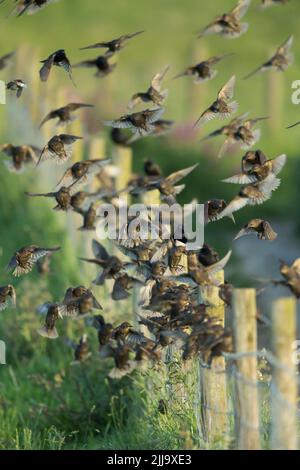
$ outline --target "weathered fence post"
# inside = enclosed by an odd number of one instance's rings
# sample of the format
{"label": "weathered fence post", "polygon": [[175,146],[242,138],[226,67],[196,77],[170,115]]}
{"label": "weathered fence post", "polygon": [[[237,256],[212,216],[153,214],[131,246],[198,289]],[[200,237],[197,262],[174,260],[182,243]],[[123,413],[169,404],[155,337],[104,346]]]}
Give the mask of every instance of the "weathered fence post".
{"label": "weathered fence post", "polygon": [[274,364],[272,376],[272,425],[271,448],[275,450],[294,450],[298,448],[297,409],[297,391],[296,368],[296,360],[293,356],[295,352],[294,348],[296,336],[296,299],[292,298],[282,298],[275,301],[272,310],[272,331],[273,353],[278,364]]}
{"label": "weathered fence post", "polygon": [[[259,411],[259,406],[257,382],[257,358],[256,354],[257,348],[257,320],[256,293],[255,289],[235,289],[233,295],[234,331],[235,352],[242,355],[236,360],[237,370],[236,384],[237,398],[237,404],[235,402],[237,447],[244,450],[256,450],[260,449]],[[252,355],[247,356],[247,353],[255,353]]]}
{"label": "weathered fence post", "polygon": [[[199,373],[201,401],[201,419],[202,435],[205,441],[210,444],[220,439],[224,442],[227,437],[228,431],[228,409],[226,379],[226,366],[224,357],[220,356],[213,359],[210,367],[205,367],[199,362]],[[207,310],[207,314],[213,318],[217,318],[220,324],[224,327],[225,321],[225,308],[224,303],[219,296],[219,288],[212,285],[204,285],[200,287],[200,296],[202,301],[208,305]],[[224,283],[224,272],[221,271],[215,275],[215,280],[220,284]]]}
{"label": "weathered fence post", "polygon": [[120,190],[125,188],[131,176],[132,172],[132,151],[131,147],[116,146],[114,154],[113,162],[120,170],[120,172],[116,179],[116,190]]}

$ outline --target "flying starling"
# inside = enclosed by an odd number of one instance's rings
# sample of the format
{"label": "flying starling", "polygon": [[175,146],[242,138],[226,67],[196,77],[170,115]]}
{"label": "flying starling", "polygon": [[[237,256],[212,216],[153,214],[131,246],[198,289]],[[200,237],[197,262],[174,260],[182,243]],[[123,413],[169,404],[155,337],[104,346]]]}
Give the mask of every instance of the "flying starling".
{"label": "flying starling", "polygon": [[296,296],[297,299],[300,298],[300,258],[298,258],[290,265],[284,261],[280,260],[280,272],[284,279],[283,281],[272,281],[276,285],[282,285],[288,287],[292,293]]}
{"label": "flying starling", "polygon": [[250,169],[244,171],[229,178],[222,180],[222,181],[227,183],[244,184],[256,183],[265,180],[269,177],[274,177],[278,175],[282,170],[286,162],[287,156],[283,154],[273,159],[267,160],[262,164],[253,164]]}
{"label": "flying starling", "polygon": [[219,215],[219,219],[220,218],[231,215],[235,212],[248,205],[259,205],[270,199],[273,191],[274,191],[278,188],[280,184],[280,180],[273,175],[271,173],[267,178],[262,181],[242,186],[238,194],[227,206]]}
{"label": "flying starling", "polygon": [[138,105],[144,103],[152,103],[160,107],[168,96],[168,90],[161,91],[162,82],[165,76],[169,69],[169,66],[166,66],[159,72],[155,74],[151,81],[150,86],[146,92],[140,92],[133,95],[128,105],[128,109],[132,109]]}
{"label": "flying starling", "polygon": [[293,55],[290,50],[293,44],[294,37],[290,36],[281,46],[279,46],[275,53],[269,60],[249,74],[244,78],[247,79],[251,77],[260,72],[263,72],[272,69],[283,72],[292,64],[293,60]]}
{"label": "flying starling", "polygon": [[40,129],[47,121],[54,119],[58,119],[58,120],[56,124],[58,126],[62,126],[69,123],[74,120],[72,113],[82,108],[90,108],[94,106],[94,105],[87,104],[81,103],[70,103],[65,106],[52,111],[43,119],[40,125]]}
{"label": "flying starling", "polygon": [[16,92],[16,97],[19,98],[20,98],[22,94],[24,89],[27,88],[27,84],[22,80],[20,79],[16,79],[11,81],[6,84],[6,89],[11,91]]}
{"label": "flying starling", "polygon": [[42,314],[46,314],[44,326],[37,330],[38,334],[42,336],[50,339],[54,339],[58,338],[58,333],[56,327],[56,322],[62,317],[59,311],[59,304],[46,303],[39,308],[38,312]]}
{"label": "flying starling", "polygon": [[199,36],[200,37],[215,34],[219,34],[229,39],[238,37],[245,33],[248,29],[248,23],[241,23],[240,19],[241,20],[247,12],[250,5],[250,0],[239,0],[238,4],[228,13],[224,13],[224,14],[216,17],[213,22],[203,29]]}
{"label": "flying starling", "polygon": [[53,65],[54,66],[61,67],[68,73],[69,77],[75,86],[72,76],[72,68],[64,49],[59,49],[51,54],[47,59],[41,61],[43,65],[39,72],[41,81],[46,82],[48,79]]}
{"label": "flying starling", "polygon": [[29,273],[32,269],[34,264],[41,258],[53,252],[60,250],[60,247],[52,248],[41,248],[35,245],[31,245],[26,247],[21,248],[15,252],[14,256],[11,259],[7,267],[7,270],[12,271],[14,276],[18,277],[24,274]]}
{"label": "flying starling", "polygon": [[4,70],[9,64],[11,60],[15,53],[14,51],[9,53],[8,53],[0,57],[0,71]]}
{"label": "flying starling", "polygon": [[106,42],[102,42],[81,48],[80,50],[84,50],[98,48],[106,48],[107,50],[108,51],[104,54],[108,57],[112,56],[115,53],[119,51],[126,45],[127,41],[134,37],[143,33],[145,31],[140,31],[130,34],[123,35],[116,39]]}
{"label": "flying starling", "polygon": [[221,89],[218,93],[217,98],[210,107],[201,114],[200,118],[196,121],[195,126],[200,126],[213,119],[217,117],[220,119],[226,119],[230,117],[236,111],[238,107],[238,103],[235,101],[231,102],[229,101],[233,99],[235,82],[236,79],[234,75]]}
{"label": "flying starling", "polygon": [[13,286],[9,284],[10,285],[2,286],[0,288],[0,311],[2,311],[6,309],[11,304],[14,308],[16,305],[16,292],[14,287]]}
{"label": "flying starling", "polygon": [[149,109],[131,114],[123,116],[117,120],[113,121],[108,121],[104,122],[105,125],[110,126],[116,128],[128,128],[138,133],[138,135],[143,136],[150,133],[155,130],[154,123],[159,120],[164,112],[164,108],[157,108],[155,109]]}
{"label": "flying starling", "polygon": [[127,299],[130,295],[130,291],[134,288],[133,287],[137,285],[142,284],[141,281],[130,276],[126,273],[120,273],[119,275],[118,273],[114,282],[113,288],[111,296],[113,300],[118,301]]}
{"label": "flying starling", "polygon": [[96,159],[94,160],[85,160],[74,163],[71,167],[66,170],[57,185],[63,184],[64,185],[68,185],[73,183],[81,179],[82,181],[87,182],[89,177],[98,171],[99,172],[106,164],[110,163],[110,159]]}
{"label": "flying starling", "polygon": [[38,160],[37,165],[49,159],[54,160],[55,163],[59,165],[63,164],[71,158],[72,152],[72,147],[75,142],[82,139],[82,137],[72,135],[64,134],[59,134],[61,135],[56,135],[52,137],[43,149]]}
{"label": "flying starling", "polygon": [[57,0],[15,0],[16,5],[12,14],[16,14],[17,16],[21,16],[26,13],[29,14],[33,14],[39,11],[44,7]]}
{"label": "flying starling", "polygon": [[212,68],[216,64],[225,58],[232,54],[226,54],[221,56],[214,56],[193,66],[187,67],[184,71],[173,78],[175,79],[186,76],[190,76],[194,77],[194,84],[198,84],[212,79],[216,76],[218,72]]}
{"label": "flying starling", "polygon": [[91,355],[91,353],[89,349],[87,334],[83,334],[80,339],[78,343],[70,341],[68,341],[68,344],[73,348],[74,352],[74,360],[71,364],[73,365],[85,362]]}
{"label": "flying starling", "polygon": [[4,163],[10,171],[19,173],[23,171],[28,164],[36,163],[39,155],[42,150],[32,145],[25,145],[15,146],[9,143],[10,144],[4,144],[0,146],[0,151],[4,153],[7,156],[11,158],[11,160],[5,160]]}
{"label": "flying starling", "polygon": [[[160,119],[158,120],[152,124],[153,128],[147,135],[153,137],[158,137],[166,135],[171,132],[173,126],[175,122],[171,120],[168,120]],[[131,138],[127,139],[127,144],[131,144],[136,141],[140,139],[142,137],[137,131]]]}
{"label": "flying starling", "polygon": [[113,71],[117,65],[116,63],[112,64],[109,63],[108,58],[109,57],[103,56],[98,56],[97,58],[90,60],[88,60],[82,61],[74,65],[73,64],[73,68],[96,68],[96,70],[95,77],[100,78],[102,78],[108,75],[113,72]]}
{"label": "flying starling", "polygon": [[57,210],[67,211],[73,208],[72,199],[77,192],[80,185],[81,187],[82,181],[79,180],[74,183],[68,187],[61,187],[58,191],[54,192],[44,193],[35,193],[25,192],[26,195],[32,197],[40,197],[55,198],[57,205],[52,209]]}
{"label": "flying starling", "polygon": [[257,238],[260,240],[267,240],[272,241],[276,239],[277,238],[277,234],[272,228],[269,222],[266,221],[261,219],[253,219],[248,222],[240,231],[233,240],[236,240],[246,235],[252,234],[252,233],[256,234]]}

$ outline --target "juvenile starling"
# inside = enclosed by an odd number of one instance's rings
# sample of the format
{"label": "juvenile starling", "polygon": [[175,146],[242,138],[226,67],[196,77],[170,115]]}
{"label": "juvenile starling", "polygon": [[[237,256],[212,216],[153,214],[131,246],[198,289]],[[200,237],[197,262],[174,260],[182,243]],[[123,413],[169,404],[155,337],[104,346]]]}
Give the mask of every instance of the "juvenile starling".
{"label": "juvenile starling", "polygon": [[8,53],[0,57],[0,70],[4,70],[9,64],[12,57],[13,57],[15,53],[14,51],[9,53]]}
{"label": "juvenile starling", "polygon": [[30,145],[25,145],[15,146],[11,144],[4,144],[0,146],[0,151],[4,153],[7,156],[11,158],[11,160],[5,160],[4,163],[10,171],[19,173],[23,171],[28,164],[36,163],[39,155],[41,151],[40,149],[34,146]]}
{"label": "juvenile starling", "polygon": [[288,68],[288,66],[292,64],[293,60],[293,55],[290,51],[293,44],[294,37],[290,36],[281,46],[279,46],[275,53],[269,60],[249,74],[244,78],[247,79],[251,77],[260,72],[263,72],[272,69],[283,72]]}
{"label": "juvenile starling", "polygon": [[253,233],[256,234],[257,238],[261,240],[268,240],[272,241],[277,238],[277,233],[272,229],[271,225],[267,221],[260,219],[254,219],[245,224],[245,225],[236,236],[234,239],[235,240],[242,237]]}
{"label": "juvenile starling", "polygon": [[238,107],[238,103],[236,101],[230,102],[232,100],[234,93],[235,80],[236,80],[234,75],[221,89],[218,93],[217,98],[210,107],[201,114],[200,118],[196,121],[195,126],[200,126],[213,119],[217,117],[221,119],[226,119],[230,117],[236,111]]}
{"label": "juvenile starling", "polygon": [[114,367],[107,376],[111,379],[120,379],[126,375],[127,375],[133,371],[137,364],[136,361],[130,360],[130,354],[132,350],[131,346],[127,345],[119,344],[116,348],[110,347],[110,354],[106,357],[113,357],[115,363],[115,367]]}
{"label": "juvenile starling", "polygon": [[[221,199],[213,199],[206,202],[205,201],[204,208],[204,220],[205,224],[219,220],[219,216],[222,212],[227,206],[227,204],[225,200]],[[234,219],[232,214],[228,215],[233,221],[234,223]]]}
{"label": "juvenile starling", "polygon": [[266,155],[260,150],[255,150],[257,151],[248,151],[242,158],[242,160],[241,169],[243,173],[246,173],[253,169],[253,168],[257,166],[261,166],[265,163],[266,163],[267,159]]}
{"label": "juvenile starling", "polygon": [[[173,125],[174,127],[175,121],[160,119],[158,120],[152,124],[153,128],[147,135],[151,137],[158,137],[166,135],[171,132]],[[130,144],[138,140],[142,137],[137,131],[132,137],[127,140],[127,143]]]}
{"label": "juvenile starling", "polygon": [[83,216],[83,224],[82,226],[78,228],[78,230],[83,231],[92,231],[96,230],[96,222],[99,218],[97,214],[97,202],[92,202],[86,210],[82,209],[75,209],[77,210],[75,211]]}
{"label": "juvenile starling", "polygon": [[16,97],[19,98],[20,98],[22,94],[24,89],[27,88],[27,84],[22,80],[20,79],[16,79],[12,81],[11,81],[6,84],[6,89],[11,91],[16,92]]}
{"label": "juvenile starling", "polygon": [[267,160],[262,164],[253,164],[251,168],[248,170],[221,181],[228,183],[243,184],[255,183],[266,180],[269,177],[274,177],[278,175],[282,170],[286,162],[287,156],[283,154],[273,159]]}
{"label": "juvenile starling", "polygon": [[82,295],[77,298],[66,303],[61,304],[59,307],[59,312],[62,317],[72,317],[76,318],[85,316],[91,312],[95,309],[102,310],[102,306],[100,304],[94,296],[91,291],[87,290]]}
{"label": "juvenile starling", "polygon": [[123,35],[116,39],[106,42],[102,42],[87,46],[80,49],[80,50],[84,50],[98,48],[105,48],[109,50],[104,54],[108,57],[119,51],[125,46],[127,41],[143,33],[145,31],[140,31],[130,34]]}
{"label": "juvenile starling", "polygon": [[59,49],[51,54],[47,59],[41,61],[43,65],[39,72],[41,81],[46,82],[48,79],[53,65],[54,66],[61,67],[68,73],[69,77],[75,86],[72,76],[72,68],[68,58],[67,57],[64,49]]}
{"label": "juvenile starling", "polygon": [[47,121],[54,119],[58,119],[57,123],[56,124],[57,126],[61,126],[69,123],[74,120],[72,113],[82,108],[90,108],[94,106],[94,105],[87,104],[81,103],[70,103],[65,106],[52,111],[44,118],[40,125],[40,129]]}
{"label": "juvenile starling", "polygon": [[130,291],[132,290],[135,285],[140,285],[143,283],[142,282],[135,278],[130,276],[126,273],[122,273],[117,275],[115,279],[111,296],[113,300],[118,301],[127,299],[130,295]]}
{"label": "juvenile starling", "polygon": [[15,289],[12,285],[8,284],[10,285],[2,286],[0,288],[0,311],[2,311],[6,309],[11,304],[14,308],[16,305],[16,293]]}
{"label": "juvenile starling", "polygon": [[158,108],[156,109],[149,109],[128,115],[123,115],[120,119],[113,121],[107,121],[103,124],[116,128],[128,128],[138,133],[138,135],[143,136],[150,133],[155,130],[154,123],[159,120],[164,112],[164,108]]}
{"label": "juvenile starling", "polygon": [[199,36],[200,37],[213,34],[219,34],[225,37],[230,39],[239,37],[248,30],[248,23],[242,23],[240,21],[247,12],[250,5],[250,0],[239,0],[238,3],[230,12],[216,17],[213,22],[203,29]]}
{"label": "juvenile starling", "polygon": [[80,363],[85,362],[91,355],[88,344],[87,338],[87,334],[83,334],[78,344],[76,346],[75,344],[74,357],[75,363],[79,362]]}
{"label": "juvenile starling", "polygon": [[54,198],[58,204],[52,209],[57,210],[67,211],[73,208],[72,202],[72,198],[76,193],[81,185],[82,181],[77,181],[68,187],[61,187],[58,191],[54,192],[44,193],[35,193],[25,192],[26,195],[32,197],[41,197]]}
{"label": "juvenile starling", "polygon": [[277,284],[281,284],[289,288],[296,298],[300,298],[300,258],[298,258],[290,265],[283,261],[280,261],[280,272],[284,279],[284,281],[274,281],[275,285]]}
{"label": "juvenile starling", "polygon": [[94,160],[83,160],[75,163],[69,168],[65,171],[62,177],[58,183],[57,186],[61,184],[68,185],[80,180],[84,182],[88,182],[88,178],[93,174],[100,171],[104,166],[110,163],[110,159],[96,159]]}
{"label": "juvenile starling", "polygon": [[43,149],[38,160],[37,165],[41,162],[51,159],[53,159],[55,163],[59,165],[64,164],[67,160],[71,158],[72,152],[72,146],[77,140],[81,140],[82,137],[71,135],[65,134],[61,134],[52,137]]}
{"label": "juvenile starling", "polygon": [[242,186],[238,194],[227,206],[219,215],[219,218],[223,218],[224,216],[228,216],[239,210],[247,205],[259,205],[270,199],[273,191],[275,191],[280,185],[280,180],[274,176],[270,174],[267,178],[262,181]]}
{"label": "juvenile starling", "polygon": [[11,259],[7,267],[7,270],[13,271],[13,275],[18,277],[24,274],[29,273],[32,269],[34,264],[41,258],[47,255],[56,251],[60,250],[60,247],[52,248],[41,248],[35,245],[31,245],[26,247],[21,248],[15,252],[14,256]]}
{"label": "juvenile starling", "polygon": [[165,76],[169,69],[169,66],[166,66],[159,72],[155,74],[151,81],[151,85],[146,92],[140,92],[133,95],[128,105],[128,109],[132,109],[138,105],[144,103],[148,103],[150,102],[160,107],[168,96],[168,90],[161,91],[162,82]]}
{"label": "juvenile starling", "polygon": [[232,54],[227,54],[220,56],[214,56],[193,66],[186,68],[185,71],[177,75],[174,79],[186,76],[194,76],[194,84],[198,84],[212,79],[216,76],[218,72],[212,68],[215,64]]}
{"label": "juvenile starling", "polygon": [[104,246],[97,241],[93,239],[92,246],[93,253],[95,257],[94,259],[80,258],[82,261],[86,261],[97,265],[103,268],[97,277],[93,282],[94,284],[99,285],[103,285],[105,280],[105,279],[109,279],[113,278],[114,279],[117,274],[123,269],[123,263],[118,257],[114,256],[110,256]]}
{"label": "juvenile starling", "polygon": [[59,306],[60,305],[56,304],[47,303],[42,306],[41,313],[46,312],[45,323],[43,327],[38,329],[37,332],[42,336],[50,339],[54,339],[58,338],[58,333],[56,327],[56,322],[61,318],[62,318],[60,313],[59,310]]}
{"label": "juvenile starling", "polygon": [[97,58],[90,60],[88,60],[82,61],[74,65],[73,64],[73,68],[96,68],[96,70],[95,77],[100,78],[102,78],[113,72],[113,71],[117,65],[116,63],[112,64],[109,63],[108,58],[109,57],[103,56],[98,56]]}

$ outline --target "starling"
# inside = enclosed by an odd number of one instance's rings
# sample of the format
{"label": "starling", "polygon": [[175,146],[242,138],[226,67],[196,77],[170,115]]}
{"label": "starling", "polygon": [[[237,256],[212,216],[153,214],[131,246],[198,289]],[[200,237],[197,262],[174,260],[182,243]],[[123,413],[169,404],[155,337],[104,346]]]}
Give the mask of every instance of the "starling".
{"label": "starling", "polygon": [[149,109],[128,115],[123,115],[120,119],[113,121],[107,121],[104,123],[105,125],[117,128],[129,128],[139,134],[137,135],[143,136],[150,133],[155,130],[154,123],[161,117],[164,112],[164,108],[159,108],[155,109]]}
{"label": "starling", "polygon": [[58,333],[56,327],[56,323],[61,317],[61,315],[59,311],[59,305],[57,304],[45,303],[40,309],[40,313],[46,313],[45,322],[45,323],[43,327],[38,329],[37,332],[42,336],[50,339],[54,339],[58,338]]}
{"label": "starling", "polygon": [[215,64],[232,54],[227,54],[220,56],[214,56],[193,66],[186,68],[184,72],[177,75],[174,79],[186,76],[190,76],[194,77],[194,84],[198,84],[212,79],[216,76],[218,72],[212,68]]}
{"label": "starling", "polygon": [[95,59],[82,61],[74,65],[73,64],[73,68],[96,68],[96,70],[95,77],[100,78],[102,78],[113,72],[113,71],[117,65],[116,63],[112,64],[109,63],[108,58],[109,57],[104,56],[100,56]]}
{"label": "starling", "polygon": [[80,50],[84,50],[98,48],[106,48],[107,52],[105,53],[106,57],[109,57],[115,53],[119,51],[125,46],[127,41],[143,33],[145,31],[139,31],[134,33],[130,34],[123,35],[116,39],[106,42],[102,42],[81,48]]}
{"label": "starling", "polygon": [[57,186],[61,184],[66,185],[72,184],[81,179],[81,181],[88,182],[88,177],[95,173],[100,171],[104,166],[111,162],[109,159],[96,159],[94,160],[85,160],[74,163],[71,167],[66,170],[57,185]]}
{"label": "starling", "polygon": [[13,271],[13,275],[18,277],[24,274],[29,273],[32,269],[34,264],[41,258],[53,252],[60,250],[60,247],[50,248],[41,248],[35,245],[31,245],[26,247],[21,248],[15,252],[14,256],[11,259],[7,267],[7,270]]}
{"label": "starling", "polygon": [[72,113],[82,108],[90,108],[94,106],[94,105],[87,104],[81,103],[70,103],[65,106],[52,111],[44,118],[40,125],[40,129],[47,121],[54,119],[58,119],[56,126],[61,126],[70,123],[74,118],[72,117]]}
{"label": "starling", "polygon": [[107,376],[111,379],[120,379],[126,375],[132,372],[132,371],[136,366],[136,361],[130,360],[130,353],[132,352],[132,348],[128,345],[121,345],[116,346],[116,348],[110,348],[110,356],[114,358],[115,366]]}
{"label": "starling", "polygon": [[72,68],[64,49],[59,49],[51,54],[47,59],[41,61],[43,65],[39,72],[41,81],[46,82],[48,79],[53,65],[54,66],[61,67],[68,73],[69,77],[75,86],[72,76]]}
{"label": "starling", "polygon": [[114,339],[120,344],[126,344],[131,346],[135,346],[137,344],[142,344],[147,342],[149,340],[143,334],[133,329],[132,325],[128,322],[124,322],[114,329],[113,335],[113,339]]}
{"label": "starling", "polygon": [[96,222],[99,218],[97,214],[97,202],[92,202],[89,206],[87,210],[81,209],[76,209],[76,212],[83,216],[83,225],[77,230],[84,231],[92,231],[96,230],[96,225],[95,227]]}
{"label": "starling", "polygon": [[16,79],[11,81],[6,84],[6,89],[11,91],[16,92],[16,97],[19,98],[20,98],[22,94],[24,89],[27,88],[27,84],[22,80],[20,79]]}
{"label": "starling", "polygon": [[260,150],[255,150],[257,151],[250,151],[245,154],[242,158],[242,160],[241,169],[243,173],[246,173],[253,169],[254,167],[259,166],[263,166],[264,163],[266,163],[267,159],[266,155]]}
{"label": "starling", "polygon": [[238,194],[227,206],[219,215],[219,218],[226,216],[232,215],[232,213],[239,210],[247,205],[259,205],[270,199],[273,191],[274,191],[278,188],[280,184],[280,180],[271,174],[267,178],[262,181],[242,186]]}
{"label": "starling", "polygon": [[[227,206],[227,204],[225,200],[221,199],[213,199],[206,202],[205,201],[204,208],[204,220],[205,224],[219,220],[219,216],[222,212]],[[227,216],[229,217],[235,222],[234,218],[232,214],[231,214]]]}
{"label": "starling", "polygon": [[161,91],[162,82],[165,76],[169,69],[169,66],[166,66],[152,78],[150,86],[146,92],[140,92],[133,95],[128,105],[128,109],[132,109],[138,105],[144,103],[152,103],[160,107],[168,96],[168,90]]}
{"label": "starling", "polygon": [[254,219],[245,224],[245,225],[236,236],[234,239],[235,240],[242,237],[253,233],[256,234],[258,239],[261,240],[268,240],[272,241],[277,238],[277,233],[272,229],[271,225],[267,221],[260,219]]}
{"label": "starling", "polygon": [[4,70],[9,64],[11,60],[15,53],[14,51],[9,53],[8,53],[0,57],[0,71]]}
{"label": "starling", "polygon": [[286,162],[287,156],[283,154],[273,159],[267,160],[262,164],[255,164],[248,170],[221,181],[228,183],[243,184],[255,183],[266,180],[269,177],[276,177],[282,170]]}
{"label": "starling", "polygon": [[200,126],[209,121],[217,117],[221,119],[226,119],[230,117],[236,111],[238,107],[238,103],[236,101],[230,102],[233,97],[234,93],[235,80],[236,80],[234,75],[221,89],[218,93],[217,98],[210,107],[201,114],[200,118],[196,121],[195,126]]}
{"label": "starling", "polygon": [[0,146],[0,151],[4,153],[7,156],[11,158],[11,160],[3,161],[10,171],[19,173],[23,171],[28,164],[36,163],[39,155],[41,151],[40,149],[34,146],[30,145],[25,145],[15,146],[11,144],[4,144]]}
{"label": "starling", "polygon": [[57,0],[15,0],[16,6],[12,14],[16,14],[17,16],[21,16],[26,13],[30,14],[34,14],[35,13],[44,7]]}
{"label": "starling", "polygon": [[284,281],[275,281],[274,284],[281,284],[289,288],[296,298],[300,298],[300,258],[298,258],[290,266],[285,262],[280,260],[280,272],[284,279]]}
{"label": "starling", "polygon": [[114,280],[116,275],[120,273],[124,266],[124,264],[118,257],[114,256],[110,256],[104,246],[97,241],[93,239],[92,246],[93,253],[95,257],[94,259],[80,258],[79,259],[95,264],[103,268],[101,272],[93,282],[94,284],[99,285],[103,285],[105,280],[113,278]]}
{"label": "starling", "polygon": [[6,309],[11,304],[14,308],[16,305],[16,292],[14,287],[13,286],[9,284],[10,285],[2,286],[0,288],[0,311],[2,311]]}
{"label": "starling", "polygon": [[111,296],[113,300],[117,301],[124,300],[128,298],[129,298],[130,293],[129,295],[130,290],[132,290],[135,285],[139,285],[143,283],[142,282],[135,278],[130,276],[126,273],[120,273],[122,274],[117,274],[116,278],[114,282],[113,288]]}
{"label": "starling", "polygon": [[82,137],[72,135],[64,134],[60,134],[52,137],[43,149],[40,155],[37,165],[41,162],[51,159],[53,159],[57,165],[65,164],[64,163],[71,158],[72,150],[72,146],[77,140],[81,140]]}
{"label": "starling", "polygon": [[162,171],[159,165],[153,161],[149,159],[146,159],[144,162],[144,171],[146,175],[146,176],[153,177],[158,177],[162,176]]}
{"label": "starling", "polygon": [[25,192],[26,195],[32,197],[41,197],[54,198],[58,204],[52,209],[57,210],[67,211],[73,208],[72,202],[72,198],[76,193],[78,191],[78,187],[82,184],[81,180],[74,182],[70,187],[61,187],[58,191],[54,192],[44,193],[35,193]]}
{"label": "starling", "polygon": [[198,254],[198,259],[201,264],[202,265],[207,267],[212,265],[216,263],[221,260],[220,259],[219,254],[212,247],[205,243],[204,243]]}
{"label": "starling", "polygon": [[102,307],[94,296],[90,290],[86,290],[84,293],[77,298],[68,302],[64,303],[59,306],[59,312],[62,317],[75,317],[73,318],[85,316],[95,309],[102,310]]}
{"label": "starling", "polygon": [[272,69],[283,72],[289,67],[293,61],[293,55],[290,51],[293,44],[294,37],[290,36],[281,46],[279,46],[275,53],[269,60],[249,74],[244,78],[247,79],[251,77],[260,72],[263,72]]}
{"label": "starling", "polygon": [[75,363],[81,363],[87,360],[91,355],[88,344],[87,338],[87,334],[83,334],[78,344],[76,346],[75,344],[74,357]]}
{"label": "starling", "polygon": [[241,20],[247,12],[250,5],[250,0],[239,0],[238,3],[230,12],[216,17],[213,22],[203,29],[199,36],[200,37],[215,34],[219,34],[229,39],[238,37],[245,33],[248,29],[248,23],[241,23],[240,19]]}

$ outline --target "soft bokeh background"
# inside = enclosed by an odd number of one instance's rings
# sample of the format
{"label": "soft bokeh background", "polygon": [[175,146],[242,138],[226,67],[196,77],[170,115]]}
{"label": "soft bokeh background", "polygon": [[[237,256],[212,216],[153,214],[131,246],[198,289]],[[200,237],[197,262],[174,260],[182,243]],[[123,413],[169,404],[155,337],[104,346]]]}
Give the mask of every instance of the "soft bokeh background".
{"label": "soft bokeh background", "polygon": [[[249,31],[238,40],[226,40],[218,36],[197,39],[197,32],[216,15],[233,7],[235,1],[175,0],[130,1],[63,0],[32,16],[5,18],[11,6],[1,5],[0,38],[0,55],[15,49],[17,60],[11,67],[0,73],[0,79],[24,78],[30,86],[18,103],[8,94],[6,106],[0,105],[0,142],[25,143],[43,145],[56,131],[50,122],[42,133],[38,129],[39,122],[49,110],[75,100],[83,100],[97,105],[93,111],[83,114],[84,155],[87,155],[87,146],[94,137],[104,136],[107,140],[107,154],[113,156],[114,150],[102,121],[126,113],[126,106],[132,94],[146,89],[152,76],[166,64],[172,66],[164,83],[169,89],[165,117],[177,121],[173,133],[161,139],[145,139],[133,145],[133,171],[140,171],[145,157],[149,157],[161,164],[165,174],[197,162],[200,166],[186,179],[187,187],[180,198],[183,203],[196,196],[201,203],[212,197],[231,199],[238,189],[219,181],[239,170],[241,150],[218,161],[217,154],[222,138],[203,144],[198,140],[223,124],[216,120],[195,133],[191,127],[200,114],[211,103],[219,89],[235,73],[237,77],[236,98],[240,104],[239,113],[250,111],[251,117],[270,116],[269,120],[261,124],[262,138],[258,145],[270,158],[287,152],[288,162],[282,174],[282,185],[269,202],[260,207],[247,208],[236,215],[237,227],[227,219],[211,225],[206,229],[206,240],[224,254],[232,244],[232,239],[239,228],[254,216],[269,219],[280,236],[271,245],[249,237],[234,243],[233,258],[225,277],[239,285],[257,285],[257,279],[278,278],[278,258],[291,260],[299,255],[300,216],[298,207],[300,168],[299,157],[300,127],[286,131],[286,126],[300,119],[300,107],[291,103],[292,82],[300,78],[299,22],[300,5],[298,0],[293,0],[285,7],[275,6],[264,11],[258,10],[259,0],[254,0],[244,21],[250,21]],[[22,175],[10,174],[1,162],[0,209],[0,285],[9,282],[4,267],[15,249],[30,243],[63,246],[62,254],[55,257],[52,274],[46,279],[39,278],[36,273],[16,282],[19,294],[18,312],[8,311],[1,314],[0,337],[6,339],[10,366],[0,368],[2,376],[2,420],[12,432],[0,431],[0,445],[4,447],[45,446],[53,447],[55,443],[75,442],[73,433],[78,431],[80,444],[71,444],[84,447],[82,436],[86,436],[86,427],[80,429],[82,405],[77,382],[74,378],[74,391],[63,384],[67,366],[64,355],[71,354],[62,344],[43,342],[34,332],[40,321],[34,316],[34,308],[43,301],[60,298],[69,285],[92,282],[91,270],[76,261],[85,248],[86,238],[75,230],[80,221],[68,215],[52,212],[53,201],[27,199],[23,191],[51,191],[60,172],[47,164],[39,169],[30,168]],[[47,85],[40,85],[38,78],[39,61],[58,48],[65,48],[72,63],[101,55],[101,50],[79,51],[80,47],[144,28],[145,34],[133,39],[123,51],[111,60],[119,63],[114,73],[104,79],[93,78],[93,69],[74,69],[75,89],[61,70],[54,70]],[[290,34],[294,35],[294,64],[283,74],[268,72],[244,81],[244,76],[267,59]],[[176,80],[171,79],[186,67],[209,57],[229,52],[235,53],[217,65],[218,76],[207,84],[194,85],[189,76]],[[90,372],[94,377],[101,373],[103,390],[95,390],[106,398],[96,405],[96,420],[90,409],[94,439],[95,429],[116,426],[110,406],[111,390],[105,389],[103,371],[100,365]],[[54,426],[54,439],[47,444],[39,429],[30,428],[31,414],[40,413],[49,427]],[[44,386],[49,392],[46,400],[39,387],[25,386],[26,380],[32,374],[37,382],[45,380]],[[128,408],[128,397],[120,385],[114,385],[118,390],[117,401]],[[263,295],[262,305],[267,313],[270,297],[283,292],[278,289]],[[72,326],[74,335],[82,332],[82,326]],[[161,434],[154,435],[152,445],[161,440]],[[178,441],[170,443],[166,437],[166,446],[179,446]],[[64,426],[58,417],[65,414]],[[74,416],[67,414],[75,407]],[[20,401],[16,403],[16,392]],[[52,398],[53,386],[56,391]]]}

